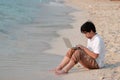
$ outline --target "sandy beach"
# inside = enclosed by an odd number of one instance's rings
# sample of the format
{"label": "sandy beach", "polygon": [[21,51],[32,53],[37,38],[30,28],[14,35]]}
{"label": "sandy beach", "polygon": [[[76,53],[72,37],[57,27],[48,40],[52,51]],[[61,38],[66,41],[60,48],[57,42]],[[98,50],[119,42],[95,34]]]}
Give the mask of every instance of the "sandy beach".
{"label": "sandy beach", "polygon": [[76,11],[72,13],[68,14],[72,16],[73,16],[74,22],[69,25],[71,25],[74,27],[70,29],[65,29],[61,31],[60,31],[57,33],[61,36],[58,38],[53,40],[51,44],[52,45],[52,49],[45,51],[52,54],[60,55],[64,56],[65,55],[67,50],[68,50],[64,44],[62,37],[68,37],[74,46],[75,45],[79,43],[79,44],[86,45],[86,39],[80,32],[80,27],[85,21],[90,20],[94,22],[96,26],[98,34],[100,34],[103,38],[105,42],[107,53],[106,51],[105,60],[105,67],[101,69],[97,70],[87,70],[81,67],[76,67],[76,66],[71,70],[70,70],[69,74],[61,76],[65,80],[76,80],[74,79],[83,80],[120,80],[120,43],[119,45],[120,37],[120,1],[101,0],[97,1],[99,0],[65,0],[65,4],[75,9],[76,9]]}

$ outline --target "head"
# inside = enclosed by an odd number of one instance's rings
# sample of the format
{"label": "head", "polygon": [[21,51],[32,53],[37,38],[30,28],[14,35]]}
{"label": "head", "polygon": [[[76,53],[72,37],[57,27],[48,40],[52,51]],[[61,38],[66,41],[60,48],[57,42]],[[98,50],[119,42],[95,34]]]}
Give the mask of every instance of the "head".
{"label": "head", "polygon": [[96,30],[95,25],[90,21],[88,21],[84,23],[81,27],[81,33],[85,34],[86,37],[90,39],[96,34]]}

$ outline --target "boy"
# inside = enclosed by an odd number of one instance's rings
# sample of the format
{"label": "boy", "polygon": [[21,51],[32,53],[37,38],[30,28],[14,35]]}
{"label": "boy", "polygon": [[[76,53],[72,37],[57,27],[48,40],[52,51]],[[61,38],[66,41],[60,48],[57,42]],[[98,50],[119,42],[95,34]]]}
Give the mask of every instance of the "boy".
{"label": "boy", "polygon": [[82,25],[80,31],[81,29],[81,33],[83,33],[86,37],[87,39],[88,37],[87,47],[80,45],[80,44],[75,47],[74,47],[69,50],[68,51],[66,54],[66,55],[61,62],[55,69],[55,73],[58,74],[64,74],[68,73],[68,72],[73,66],[79,62],[82,65],[86,68],[91,69],[99,69],[103,67],[104,65],[105,48],[104,42],[100,36],[96,33],[96,29],[94,24],[92,22],[88,21],[86,22]]}

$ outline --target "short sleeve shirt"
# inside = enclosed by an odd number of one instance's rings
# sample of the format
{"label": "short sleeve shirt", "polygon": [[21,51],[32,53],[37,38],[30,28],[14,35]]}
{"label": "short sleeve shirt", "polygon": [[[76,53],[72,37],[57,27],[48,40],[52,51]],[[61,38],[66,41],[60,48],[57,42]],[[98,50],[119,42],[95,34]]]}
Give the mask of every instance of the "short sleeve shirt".
{"label": "short sleeve shirt", "polygon": [[104,66],[104,62],[105,50],[105,45],[103,40],[97,33],[92,39],[88,39],[87,48],[92,51],[96,54],[99,54],[98,58],[96,60],[100,68]]}

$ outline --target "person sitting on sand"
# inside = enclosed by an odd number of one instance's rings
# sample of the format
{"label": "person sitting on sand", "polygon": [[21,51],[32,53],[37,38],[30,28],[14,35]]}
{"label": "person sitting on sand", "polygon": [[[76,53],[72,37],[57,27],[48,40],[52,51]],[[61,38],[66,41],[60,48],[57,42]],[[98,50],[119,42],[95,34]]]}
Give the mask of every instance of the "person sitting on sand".
{"label": "person sitting on sand", "polygon": [[105,48],[105,45],[103,39],[96,33],[96,29],[94,24],[90,21],[85,22],[83,25],[82,24],[80,31],[81,29],[81,33],[83,33],[86,37],[87,39],[88,37],[87,46],[87,47],[84,46],[79,44],[72,48],[68,50],[68,51],[65,56],[61,62],[54,70],[56,74],[64,74],[68,73],[68,72],[73,66],[79,62],[82,65],[86,68],[91,69],[99,69],[103,67],[104,65]]}

